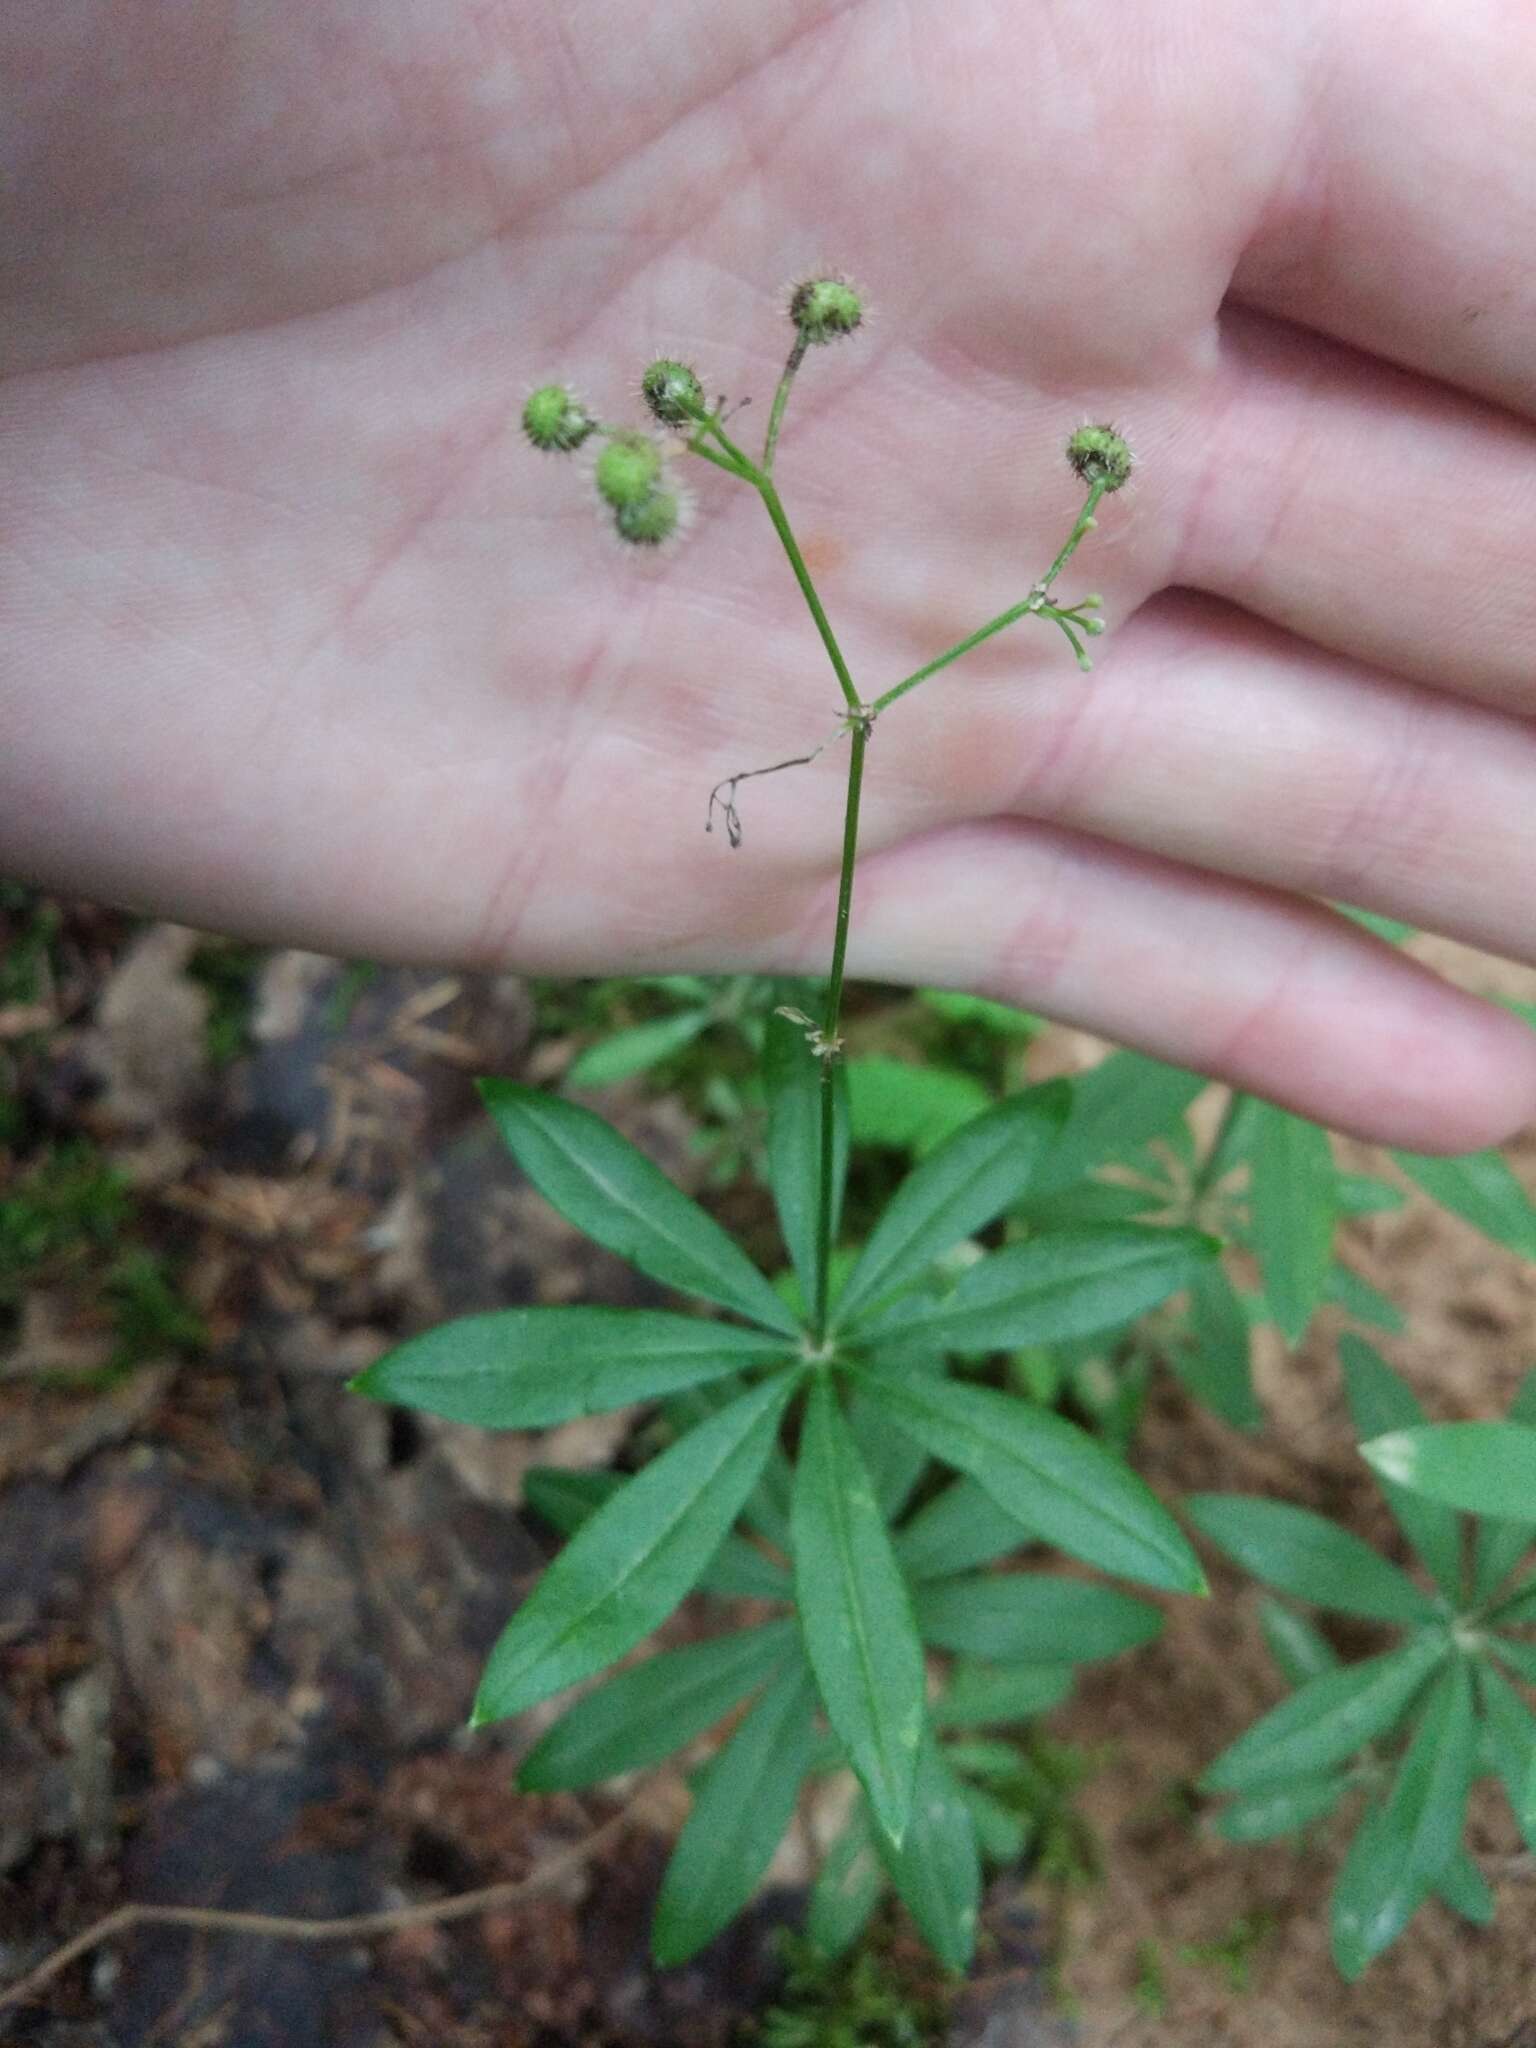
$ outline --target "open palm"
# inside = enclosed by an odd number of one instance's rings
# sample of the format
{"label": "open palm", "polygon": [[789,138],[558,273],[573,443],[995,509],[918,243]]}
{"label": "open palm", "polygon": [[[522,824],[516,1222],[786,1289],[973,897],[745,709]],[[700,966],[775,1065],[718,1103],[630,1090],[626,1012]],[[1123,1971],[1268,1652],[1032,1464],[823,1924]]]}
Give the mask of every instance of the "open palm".
{"label": "open palm", "polygon": [[978,0],[927,10],[888,0],[677,0],[637,14],[602,0],[245,0],[186,10],[37,0],[0,24],[8,183],[1,195],[0,858],[14,871],[218,928],[366,954],[559,971],[824,966],[836,879],[843,755],[743,789],[744,847],[702,834],[710,785],[824,738],[842,700],[754,493],[696,462],[701,520],[681,551],[638,562],[605,532],[581,465],[534,454],[517,429],[529,384],[567,377],[606,419],[638,414],[633,381],[653,353],[683,355],[758,435],[789,339],[781,287],[827,263],[850,265],[879,308],[866,333],[807,362],[785,428],[777,479],[865,698],[1021,596],[1064,538],[1081,497],[1060,450],[1082,419],[1116,419],[1139,453],[1137,481],[1107,503],[1062,587],[1102,590],[1111,630],[1086,678],[1048,626],[1019,625],[888,712],[872,743],[851,965],[863,974],[982,988],[1252,1086],[1327,1121],[1424,1148],[1476,1146],[1507,1133],[1536,1103],[1536,1040],[1511,1018],[1446,987],[1325,907],[1341,900],[1536,960],[1536,192],[1527,167],[1536,37],[1522,0],[1377,0],[1262,10]]}

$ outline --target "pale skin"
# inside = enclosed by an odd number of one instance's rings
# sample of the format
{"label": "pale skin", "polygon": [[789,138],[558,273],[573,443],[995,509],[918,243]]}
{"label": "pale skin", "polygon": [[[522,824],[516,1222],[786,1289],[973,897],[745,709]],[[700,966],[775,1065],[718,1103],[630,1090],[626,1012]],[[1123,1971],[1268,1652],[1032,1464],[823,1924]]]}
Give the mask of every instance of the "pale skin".
{"label": "pale skin", "polygon": [[565,973],[826,968],[837,878],[845,752],[741,790],[744,847],[702,833],[708,791],[723,775],[810,748],[838,722],[839,691],[754,492],[690,460],[701,516],[682,549],[642,562],[604,533],[582,459],[536,455],[517,427],[531,385],[568,377],[604,417],[639,418],[638,373],[660,351],[690,359],[755,449],[790,338],[781,288],[827,263],[846,263],[878,308],[864,333],[808,359],[789,406],[776,477],[860,690],[867,699],[1029,591],[1082,500],[1059,451],[1085,418],[1122,424],[1140,463],[1062,579],[1065,599],[1100,590],[1109,627],[1084,678],[1054,628],[1027,620],[891,708],[870,743],[850,973],[981,989],[1253,1088],[1332,1125],[1429,1151],[1500,1141],[1536,1108],[1536,1034],[1393,953],[1324,906],[1345,900],[1536,963],[1536,175],[1536,26],[1526,0],[1300,0],[1287,8],[970,0],[933,10],[886,0],[676,0],[638,13],[603,0],[236,0],[201,8],[20,0],[0,17],[0,869],[203,926],[358,955]]}

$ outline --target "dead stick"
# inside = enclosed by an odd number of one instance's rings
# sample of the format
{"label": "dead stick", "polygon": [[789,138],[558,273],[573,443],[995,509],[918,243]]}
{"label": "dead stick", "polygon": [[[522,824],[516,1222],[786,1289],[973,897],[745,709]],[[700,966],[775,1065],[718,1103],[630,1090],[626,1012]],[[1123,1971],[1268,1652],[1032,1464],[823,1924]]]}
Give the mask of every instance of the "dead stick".
{"label": "dead stick", "polygon": [[484,1914],[546,1891],[597,1854],[629,1824],[640,1802],[638,1798],[578,1843],[552,1856],[522,1879],[504,1881],[442,1900],[341,1918],[311,1919],[189,1907],[125,1904],[66,1943],[18,1983],[0,1992],[0,2009],[30,2001],[72,1963],[109,1941],[142,1927],[168,1927],[315,1943],[374,1939],[414,1926],[445,1923]]}

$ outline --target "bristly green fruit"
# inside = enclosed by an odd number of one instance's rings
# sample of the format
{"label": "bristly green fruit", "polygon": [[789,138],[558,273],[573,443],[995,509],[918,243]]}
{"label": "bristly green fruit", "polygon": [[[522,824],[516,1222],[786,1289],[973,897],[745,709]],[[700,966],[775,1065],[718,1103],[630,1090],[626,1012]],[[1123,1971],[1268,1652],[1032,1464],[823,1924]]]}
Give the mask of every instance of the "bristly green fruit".
{"label": "bristly green fruit", "polygon": [[806,341],[815,344],[826,344],[855,332],[863,319],[863,305],[860,295],[847,280],[835,276],[806,280],[794,288],[789,303],[790,318]]}
{"label": "bristly green fruit", "polygon": [[594,430],[596,423],[585,407],[565,385],[549,384],[533,392],[526,401],[522,416],[523,431],[534,447],[546,452],[569,452],[579,447]]}
{"label": "bristly green fruit", "polygon": [[624,542],[637,546],[658,547],[670,540],[680,530],[684,515],[684,500],[676,489],[659,488],[651,491],[635,504],[616,507],[614,513],[615,530]]}
{"label": "bristly green fruit", "polygon": [[653,417],[668,427],[686,428],[696,424],[698,413],[705,407],[705,396],[700,380],[691,366],[674,359],[661,358],[653,362],[644,373],[641,384],[641,394]]}
{"label": "bristly green fruit", "polygon": [[628,431],[613,435],[598,458],[594,473],[598,492],[615,511],[630,510],[641,506],[657,487],[662,473],[662,450],[654,439],[642,432]]}
{"label": "bristly green fruit", "polygon": [[1076,475],[1087,484],[1101,486],[1106,493],[1118,490],[1129,478],[1133,465],[1132,453],[1124,437],[1110,424],[1084,425],[1071,436],[1067,445],[1067,458]]}

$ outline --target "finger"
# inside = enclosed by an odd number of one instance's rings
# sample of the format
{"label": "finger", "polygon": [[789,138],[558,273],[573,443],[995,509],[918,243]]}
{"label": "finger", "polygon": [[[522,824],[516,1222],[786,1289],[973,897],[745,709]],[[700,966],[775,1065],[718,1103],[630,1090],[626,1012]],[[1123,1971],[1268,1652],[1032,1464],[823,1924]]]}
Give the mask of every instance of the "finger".
{"label": "finger", "polygon": [[[860,976],[967,988],[1059,1018],[1261,1094],[1332,1128],[1417,1150],[1462,1152],[1504,1140],[1536,1111],[1536,1036],[1511,1016],[1462,992],[1325,909],[1242,885],[1230,884],[1048,826],[998,821],[944,830],[874,856],[860,865],[850,966]],[[810,972],[823,962],[830,901],[793,965]]]}
{"label": "finger", "polygon": [[1207,397],[1206,445],[1172,579],[1225,596],[1321,644],[1434,685],[1530,714],[1536,705],[1536,430],[1485,404],[1277,322],[1239,314],[1224,322],[1222,357]]}
{"label": "finger", "polygon": [[1317,650],[1213,601],[1171,592],[1153,601],[1121,632],[1091,679],[1053,677],[984,686],[961,706],[927,706],[926,729],[892,727],[886,769],[900,746],[910,778],[924,771],[938,789],[971,790],[979,810],[1043,819],[1224,874],[1376,910],[1518,959],[1536,959],[1536,727],[1485,707],[1469,705]]}
{"label": "finger", "polygon": [[1348,7],[1326,7],[1326,59],[1315,67],[1306,114],[1287,172],[1238,265],[1233,285],[1241,298],[1530,415],[1536,414],[1536,271],[1529,258],[1536,241],[1536,185],[1531,172],[1531,137],[1536,106],[1536,21],[1526,0],[1480,0],[1455,8],[1439,0],[1356,0]]}

